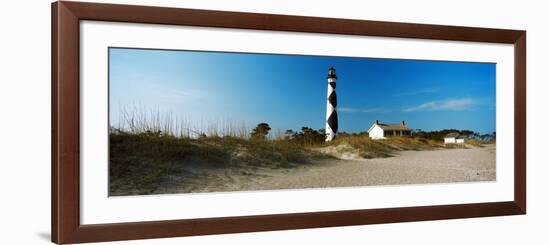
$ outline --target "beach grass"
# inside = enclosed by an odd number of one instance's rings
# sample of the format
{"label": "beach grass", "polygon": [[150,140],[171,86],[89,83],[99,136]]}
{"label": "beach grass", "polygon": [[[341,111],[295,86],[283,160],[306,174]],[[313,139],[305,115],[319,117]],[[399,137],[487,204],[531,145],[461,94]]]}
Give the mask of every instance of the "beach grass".
{"label": "beach grass", "polygon": [[360,157],[370,159],[370,158],[391,157],[395,152],[402,151],[412,150],[416,151],[421,150],[428,150],[442,147],[442,145],[432,140],[420,138],[406,137],[389,137],[385,139],[374,140],[367,135],[344,135],[337,138],[328,144],[337,146],[346,144],[350,145],[352,150],[355,150]]}
{"label": "beach grass", "polygon": [[285,140],[257,140],[232,136],[207,136],[195,138],[173,136],[147,132],[137,133],[129,133],[117,129],[117,133],[109,134],[109,173],[111,194],[129,191],[133,193],[138,190],[136,194],[146,194],[153,191],[160,186],[165,176],[175,174],[182,169],[189,168],[201,168],[200,164],[221,168],[268,168],[272,169],[289,168],[303,164],[310,164],[319,159],[328,159],[332,157],[316,151],[312,151],[301,145]]}
{"label": "beach grass", "polygon": [[[304,127],[299,131],[289,135],[278,130],[272,135],[257,129],[251,129],[237,123],[210,123],[204,128],[194,127],[186,120],[178,119],[170,114],[162,115],[153,111],[145,113],[134,110],[122,112],[123,118],[117,127],[111,126],[109,132],[109,195],[138,195],[156,193],[169,181],[170,176],[187,176],[188,172],[194,169],[239,169],[246,173],[258,168],[278,170],[291,169],[301,166],[317,164],[325,160],[385,158],[395,156],[398,151],[418,151],[442,148],[464,148],[464,146],[445,145],[436,140],[419,137],[390,137],[380,140],[373,140],[366,134],[342,134],[330,142],[324,142],[324,135],[322,131]],[[468,145],[481,148],[486,142],[469,140]],[[189,178],[200,178],[200,175],[189,175]],[[264,132],[259,135],[253,132]]]}

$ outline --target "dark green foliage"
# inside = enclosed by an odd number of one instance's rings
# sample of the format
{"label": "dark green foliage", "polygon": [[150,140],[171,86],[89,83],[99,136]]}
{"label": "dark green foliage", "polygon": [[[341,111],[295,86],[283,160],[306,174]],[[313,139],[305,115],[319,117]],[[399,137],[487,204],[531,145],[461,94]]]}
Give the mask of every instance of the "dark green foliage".
{"label": "dark green foliage", "polygon": [[287,129],[284,134],[284,139],[287,140],[291,140],[293,138],[294,132],[292,129]]}
{"label": "dark green foliage", "polygon": [[417,138],[421,138],[434,140],[439,141],[443,141],[444,137],[448,134],[453,133],[458,133],[463,136],[470,137],[470,136],[474,137],[476,133],[474,131],[468,130],[449,129],[445,129],[438,131],[429,131],[431,132],[422,131],[421,129],[417,129],[413,134],[413,137]]}
{"label": "dark green foliage", "polygon": [[251,137],[254,140],[265,140],[271,129],[269,125],[266,123],[260,123],[252,130]]}
{"label": "dark green foliage", "polygon": [[[322,144],[325,140],[325,130],[323,129],[315,130],[311,128],[307,127],[302,127],[300,132],[294,132],[291,138],[289,139],[295,144],[297,144],[306,146],[310,146]],[[292,132],[292,130],[287,130],[287,132]]]}
{"label": "dark green foliage", "polygon": [[369,133],[365,131],[362,131],[358,133],[353,132],[355,133],[339,132],[338,133],[337,135],[342,137],[355,136],[369,136]]}

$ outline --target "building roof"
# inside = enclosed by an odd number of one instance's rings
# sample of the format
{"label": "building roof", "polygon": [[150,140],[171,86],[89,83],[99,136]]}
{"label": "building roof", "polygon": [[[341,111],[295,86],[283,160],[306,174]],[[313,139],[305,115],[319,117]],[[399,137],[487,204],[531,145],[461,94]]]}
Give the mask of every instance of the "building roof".
{"label": "building roof", "polygon": [[461,135],[457,132],[452,132],[454,133],[450,133],[445,136],[445,138],[457,138]]}
{"label": "building roof", "polygon": [[384,130],[399,130],[406,131],[410,131],[412,130],[405,125],[399,124],[386,124],[378,123],[379,126]]}
{"label": "building roof", "polygon": [[388,124],[380,123],[377,119],[373,124],[368,130],[368,132],[371,132],[375,126],[378,126],[384,130],[396,130],[407,131],[411,131],[413,130],[406,126],[405,121],[400,122],[402,123],[392,124]]}

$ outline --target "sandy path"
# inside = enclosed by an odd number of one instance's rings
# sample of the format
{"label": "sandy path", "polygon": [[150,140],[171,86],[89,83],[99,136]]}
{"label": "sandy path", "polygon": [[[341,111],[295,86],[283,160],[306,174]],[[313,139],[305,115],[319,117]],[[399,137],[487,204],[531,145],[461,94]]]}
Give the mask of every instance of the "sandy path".
{"label": "sandy path", "polygon": [[427,151],[409,151],[401,152],[395,157],[375,159],[349,160],[344,160],[322,167],[303,168],[293,172],[279,175],[272,178],[266,179],[262,183],[261,189],[274,189],[353,186],[381,185],[404,184],[437,183],[475,181],[491,181],[496,179],[496,173],[495,149],[493,145],[484,148],[464,149],[450,149]]}
{"label": "sandy path", "polygon": [[496,179],[495,145],[490,145],[483,148],[463,149],[446,149],[426,151],[406,151],[400,152],[395,157],[372,159],[348,160],[338,160],[326,161],[316,164],[286,169],[257,169],[244,171],[240,169],[215,169],[203,174],[201,178],[197,178],[192,182],[174,186],[159,191],[164,193],[185,192],[212,192],[254,190],[310,188],[381,185],[460,182],[473,181],[492,181]]}

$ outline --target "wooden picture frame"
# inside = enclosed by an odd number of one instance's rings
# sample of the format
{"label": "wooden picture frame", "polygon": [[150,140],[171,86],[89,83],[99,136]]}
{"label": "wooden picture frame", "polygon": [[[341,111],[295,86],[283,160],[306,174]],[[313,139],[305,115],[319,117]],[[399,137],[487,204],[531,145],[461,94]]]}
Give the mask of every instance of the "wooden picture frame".
{"label": "wooden picture frame", "polygon": [[[122,5],[59,1],[52,4],[52,115],[51,204],[52,210],[51,227],[52,241],[60,244],[201,235],[342,226],[479,217],[526,214],[526,31],[402,23],[263,14]],[[79,22],[83,20],[103,21],[247,29],[389,37],[514,44],[514,111],[515,115],[514,126],[514,201],[504,202],[430,206],[284,214],[142,222],[87,225],[80,224],[80,148],[79,35]]]}

